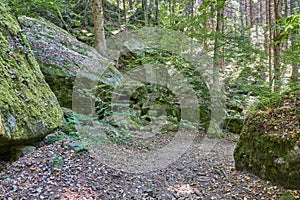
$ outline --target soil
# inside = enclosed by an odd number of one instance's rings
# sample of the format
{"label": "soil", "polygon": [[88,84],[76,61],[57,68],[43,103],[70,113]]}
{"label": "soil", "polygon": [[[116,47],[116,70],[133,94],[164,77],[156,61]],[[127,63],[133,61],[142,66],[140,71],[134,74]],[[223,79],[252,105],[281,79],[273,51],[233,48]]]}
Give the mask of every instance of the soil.
{"label": "soil", "polygon": [[[199,138],[190,146],[186,152],[175,161],[163,168],[148,171],[141,173],[128,172],[121,168],[105,161],[104,157],[96,156],[88,152],[75,153],[68,145],[71,141],[67,140],[62,140],[50,145],[40,147],[36,150],[16,161],[6,162],[0,160],[0,199],[101,199],[105,200],[116,199],[163,199],[240,199],[244,200],[249,199],[279,199],[284,194],[290,193],[295,199],[300,198],[300,191],[285,190],[284,188],[272,184],[246,172],[236,171],[234,165],[233,152],[238,136],[236,135],[230,135],[220,139],[211,139],[204,137]],[[60,156],[63,162],[57,166],[53,167],[53,158]],[[121,150],[122,146],[117,146]],[[135,149],[131,151],[139,151]]]}

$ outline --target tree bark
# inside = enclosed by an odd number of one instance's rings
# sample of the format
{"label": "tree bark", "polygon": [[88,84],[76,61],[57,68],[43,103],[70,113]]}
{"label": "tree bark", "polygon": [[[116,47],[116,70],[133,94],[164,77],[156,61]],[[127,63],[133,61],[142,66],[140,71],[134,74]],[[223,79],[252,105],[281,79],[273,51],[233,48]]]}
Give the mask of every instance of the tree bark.
{"label": "tree bark", "polygon": [[259,1],[259,5],[260,19],[260,23],[261,27],[264,27],[264,18],[263,15],[264,17],[263,12],[263,2],[261,1]]}
{"label": "tree bark", "polygon": [[144,16],[145,27],[146,26],[150,25],[148,23],[148,11],[147,0],[142,0],[142,5]]}
{"label": "tree bark", "polygon": [[[274,38],[273,43],[274,41],[274,47],[273,51],[274,55],[273,59],[274,81],[274,91],[279,91],[280,89],[280,72],[281,74],[280,65],[280,48],[282,36],[281,30],[280,30],[276,28],[274,30]],[[282,0],[274,0],[274,11],[275,23],[277,24],[278,22],[281,18]]]}
{"label": "tree bark", "polygon": [[159,25],[159,0],[155,0],[155,19],[156,25]]}
{"label": "tree bark", "polygon": [[117,0],[118,14],[118,20],[119,26],[121,23],[121,17],[120,4],[120,0]]}
{"label": "tree bark", "polygon": [[[292,68],[291,81],[299,81],[299,62],[297,62],[292,64]],[[297,12],[293,9],[300,5],[295,1],[294,0],[290,0],[289,10],[289,14],[292,15],[296,13]],[[296,44],[296,40],[298,36],[299,38],[299,34],[294,34],[289,37],[291,42],[291,46],[297,45]],[[299,61],[300,61],[299,57],[298,60]]]}
{"label": "tree bark", "polygon": [[273,84],[273,80],[272,65],[272,48],[271,44],[272,38],[272,32],[271,28],[272,20],[272,0],[268,0],[268,5],[266,5],[268,13],[268,19],[267,17],[268,25],[268,33],[269,31],[268,40],[268,57],[269,73],[269,81],[271,88]]}
{"label": "tree bark", "polygon": [[127,21],[127,16],[126,11],[127,13],[126,6],[126,2],[127,1],[123,0],[123,9],[124,21],[125,25]]}
{"label": "tree bark", "polygon": [[294,64],[293,63],[292,68],[291,80],[295,82],[299,80],[299,65],[298,64]]}
{"label": "tree bark", "polygon": [[253,7],[252,0],[249,0],[249,6],[250,12],[249,10],[250,16],[250,21],[249,19],[251,29],[253,26]]}
{"label": "tree bark", "polygon": [[213,82],[211,88],[213,96],[211,99],[212,99],[212,114],[211,112],[212,119],[212,123],[214,123],[214,133],[211,132],[213,131],[208,130],[208,135],[215,137],[215,136],[219,136],[220,132],[220,124],[218,124],[224,116],[224,111],[223,113],[224,108],[222,108],[222,93],[220,83],[220,73],[221,53],[221,45],[220,40],[219,38],[222,32],[222,29],[224,17],[223,18],[225,2],[227,0],[217,0],[216,3],[216,7],[217,15],[215,32],[214,47],[214,53],[213,58],[214,56],[213,71]]}
{"label": "tree bark", "polygon": [[95,48],[100,54],[104,56],[106,53],[106,44],[104,28],[104,24],[103,7],[102,0],[92,0],[92,9],[94,20],[94,25],[95,43]]}
{"label": "tree bark", "polygon": [[249,21],[248,6],[248,0],[245,0],[244,6],[246,7],[244,7],[245,11],[245,21],[246,23],[245,22],[247,28],[249,25]]}

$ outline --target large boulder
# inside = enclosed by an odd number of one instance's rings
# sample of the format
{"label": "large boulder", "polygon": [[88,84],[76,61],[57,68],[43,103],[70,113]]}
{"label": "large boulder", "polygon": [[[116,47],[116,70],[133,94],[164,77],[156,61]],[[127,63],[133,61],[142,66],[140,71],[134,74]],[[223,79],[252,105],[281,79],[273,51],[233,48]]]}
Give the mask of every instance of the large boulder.
{"label": "large boulder", "polygon": [[102,71],[103,73],[99,79],[99,83],[103,83],[106,85],[112,85],[118,82],[122,79],[122,75],[118,71],[107,59],[103,57],[93,48],[79,41],[64,30],[58,27],[50,22],[43,19],[36,19],[23,16],[18,18],[24,31],[31,44],[34,54],[38,61],[47,82],[56,95],[61,106],[68,108],[72,108],[72,98],[74,82],[78,73],[87,72],[96,75],[98,74],[96,73]]}
{"label": "large boulder", "polygon": [[236,169],[241,170],[246,170],[255,174],[262,178],[282,185],[287,188],[300,189],[300,104],[300,90],[298,89],[279,96],[278,95],[259,103],[256,109],[252,111],[246,118],[245,123],[241,136],[234,153],[235,163]]}
{"label": "large boulder", "polygon": [[28,42],[24,36],[21,28],[17,20],[8,12],[4,6],[0,2],[0,97],[0,155],[10,151],[10,146],[15,146],[21,144],[31,143],[49,134],[61,124],[63,114],[55,96],[46,82],[37,62],[35,59]]}

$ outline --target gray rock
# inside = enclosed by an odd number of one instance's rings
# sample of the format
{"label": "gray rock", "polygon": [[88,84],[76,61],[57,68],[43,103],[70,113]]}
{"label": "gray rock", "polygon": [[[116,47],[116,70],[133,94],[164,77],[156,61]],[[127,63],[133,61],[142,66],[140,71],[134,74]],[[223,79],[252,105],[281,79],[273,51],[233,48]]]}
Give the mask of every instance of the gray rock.
{"label": "gray rock", "polygon": [[72,98],[74,82],[77,75],[87,78],[86,82],[95,82],[95,86],[99,82],[105,85],[112,85],[117,83],[122,80],[122,76],[118,70],[105,58],[100,55],[95,49],[79,41],[67,32],[48,21],[41,19],[35,19],[23,16],[18,18],[32,47],[34,54],[40,64],[43,73],[47,82],[56,95],[61,106],[68,108],[72,108]]}

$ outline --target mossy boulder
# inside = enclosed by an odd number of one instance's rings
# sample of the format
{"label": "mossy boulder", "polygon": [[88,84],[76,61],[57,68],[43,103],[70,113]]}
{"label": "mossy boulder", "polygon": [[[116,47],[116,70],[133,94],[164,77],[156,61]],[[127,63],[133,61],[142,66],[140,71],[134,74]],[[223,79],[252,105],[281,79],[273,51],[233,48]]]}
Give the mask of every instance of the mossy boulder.
{"label": "mossy boulder", "polygon": [[242,131],[240,139],[234,151],[234,156],[236,169],[241,170],[246,170],[255,174],[264,179],[280,184],[287,188],[296,189],[300,189],[300,115],[300,90],[294,90],[283,94],[274,96],[259,103],[255,110],[252,110],[245,120],[245,125]]}
{"label": "mossy boulder", "polygon": [[[166,112],[157,116],[167,116],[170,122],[179,121],[182,119],[189,121],[193,121],[195,118],[199,119],[199,124],[206,129],[211,121],[211,107],[210,94],[203,75],[200,71],[181,55],[175,55],[165,50],[147,47],[143,44],[136,41],[129,41],[122,44],[118,64],[118,68],[121,72],[132,74],[133,79],[137,80],[144,81],[144,85],[136,89],[136,91],[131,96],[130,101],[130,106],[134,108],[135,105],[139,105],[140,109],[140,117],[148,119],[148,109],[154,106],[159,107]],[[180,78],[174,76],[174,71],[183,76],[186,82],[185,83],[189,85],[198,101],[199,109],[199,116],[196,117],[192,114],[195,113],[195,107],[190,107],[182,105],[178,97],[178,92],[182,86]],[[170,81],[171,84],[154,84],[146,81],[150,76],[146,70],[147,66],[153,67],[154,74],[157,78],[158,82],[166,83],[166,80],[177,80],[178,85]],[[191,114],[183,116],[183,111]],[[143,68],[139,69],[141,65]]]}
{"label": "mossy boulder", "polygon": [[83,72],[89,74],[97,75],[97,72],[103,72],[99,78],[99,84],[109,85],[114,84],[121,80],[122,76],[118,71],[107,59],[103,57],[93,48],[79,41],[67,32],[48,21],[44,19],[36,19],[23,16],[24,17],[18,17],[22,27],[32,47],[34,54],[38,61],[47,82],[57,97],[61,106],[68,108],[72,108],[72,98],[74,82],[77,75]]}
{"label": "mossy boulder", "polygon": [[0,97],[0,154],[8,152],[11,146],[15,146],[21,144],[31,143],[45,136],[53,131],[61,124],[63,113],[54,94],[46,82],[37,62],[34,57],[27,39],[24,37],[23,32],[17,20],[8,12],[4,6],[0,2]]}

